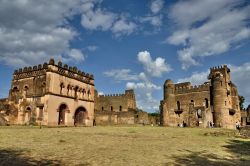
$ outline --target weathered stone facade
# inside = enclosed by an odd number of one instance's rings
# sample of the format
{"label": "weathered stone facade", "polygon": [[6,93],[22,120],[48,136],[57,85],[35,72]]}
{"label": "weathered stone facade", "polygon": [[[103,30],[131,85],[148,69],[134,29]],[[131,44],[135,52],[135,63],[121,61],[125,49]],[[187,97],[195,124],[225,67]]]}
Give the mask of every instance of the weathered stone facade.
{"label": "weathered stone facade", "polygon": [[25,67],[15,71],[13,75],[13,78],[9,95],[8,102],[16,108],[17,115],[15,120],[9,122],[15,124],[30,124],[34,123],[38,124],[55,126],[56,125],[78,125],[91,126],[93,125],[94,111],[94,80],[93,75],[82,72],[75,67],[68,67],[68,64],[63,65],[60,61],[56,65],[53,58],[47,63],[37,65],[39,66],[29,67]]}
{"label": "weathered stone facade", "polygon": [[241,126],[243,126],[250,125],[250,104],[246,110],[244,109],[245,110],[241,110]]}
{"label": "weathered stone facade", "polygon": [[197,86],[192,86],[190,82],[187,82],[175,84],[170,80],[166,80],[164,84],[164,98],[161,102],[160,106],[161,114],[161,124],[165,126],[177,126],[181,124],[185,124],[188,126],[193,127],[197,126],[204,127],[208,127],[211,123],[216,127],[228,128],[235,129],[235,123],[241,119],[239,104],[239,100],[238,96],[237,87],[231,82],[230,75],[230,70],[225,64],[224,66],[212,68],[210,69],[210,73],[208,77],[209,81],[201,85]]}
{"label": "weathered stone facade", "polygon": [[136,124],[138,123],[145,124],[149,123],[148,119],[148,115],[146,112],[140,111],[136,108],[136,102],[135,95],[133,90],[126,90],[124,94],[118,94],[102,95],[98,95],[97,90],[95,93],[95,124],[98,125],[104,125],[125,124]]}

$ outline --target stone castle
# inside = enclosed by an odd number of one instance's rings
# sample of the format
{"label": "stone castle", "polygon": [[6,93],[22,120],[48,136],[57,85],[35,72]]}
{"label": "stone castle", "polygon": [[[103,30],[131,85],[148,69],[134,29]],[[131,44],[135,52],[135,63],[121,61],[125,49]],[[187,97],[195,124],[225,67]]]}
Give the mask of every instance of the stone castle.
{"label": "stone castle", "polygon": [[142,111],[138,110],[136,106],[136,102],[135,95],[133,90],[126,90],[124,94],[116,94],[102,95],[98,95],[98,93],[96,90],[95,97],[95,123],[98,125],[102,125],[131,124],[137,124],[139,123],[144,124],[142,123],[148,124],[149,122],[149,117],[147,113]]}
{"label": "stone castle", "polygon": [[[0,99],[0,124],[5,122],[11,124],[37,124],[53,126],[61,125],[70,126],[76,125],[79,126],[107,125],[126,124],[158,124],[158,119],[141,110],[136,107],[136,102],[135,95],[133,90],[126,90],[124,94],[99,95],[95,88],[93,75],[78,70],[77,67],[71,67],[59,61],[56,65],[54,59],[50,59],[49,63],[40,64],[32,67],[25,67],[14,72],[8,99]],[[237,88],[231,81],[230,76],[230,69],[225,65],[220,67],[212,68],[208,77],[209,81],[199,86],[192,86],[190,82],[174,84],[171,80],[167,80],[164,84],[164,98],[161,102],[160,106],[161,116],[160,121],[162,126],[177,126],[183,124],[187,126],[193,127],[197,126],[202,127],[206,127],[212,124],[216,127],[231,128],[235,128],[235,122],[241,120],[241,116]]]}
{"label": "stone castle", "polygon": [[66,64],[64,65],[59,60],[58,64],[55,64],[54,59],[50,59],[49,63],[39,64],[38,66],[30,67],[25,67],[15,71],[13,77],[8,99],[6,99],[12,108],[11,118],[10,123],[17,124],[28,124],[55,125],[69,125],[67,126],[77,125],[92,126],[94,115],[94,80],[93,75],[78,70],[77,67],[70,67]]}
{"label": "stone castle", "polygon": [[183,124],[192,127],[198,126],[202,127],[206,127],[212,124],[212,125],[216,127],[228,128],[235,129],[235,123],[241,119],[238,94],[237,88],[231,81],[230,74],[230,70],[225,64],[224,66],[216,67],[210,69],[210,73],[208,77],[209,81],[201,85],[197,86],[192,86],[190,82],[187,82],[175,84],[170,80],[166,80],[164,84],[164,98],[161,102],[160,106],[161,116],[161,124],[164,126],[177,126]]}

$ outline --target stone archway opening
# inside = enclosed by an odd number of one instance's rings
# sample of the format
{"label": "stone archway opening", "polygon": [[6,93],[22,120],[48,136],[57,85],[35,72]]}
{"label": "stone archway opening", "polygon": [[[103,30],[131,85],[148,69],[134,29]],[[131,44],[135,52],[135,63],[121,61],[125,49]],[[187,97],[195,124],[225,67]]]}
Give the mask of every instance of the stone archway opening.
{"label": "stone archway opening", "polygon": [[66,104],[62,104],[59,106],[58,113],[59,111],[58,121],[58,125],[65,125],[65,114],[68,109],[67,105]]}
{"label": "stone archway opening", "polygon": [[74,120],[74,125],[77,126],[81,126],[86,125],[85,122],[85,121],[88,117],[88,115],[87,111],[84,107],[80,107],[75,111]]}

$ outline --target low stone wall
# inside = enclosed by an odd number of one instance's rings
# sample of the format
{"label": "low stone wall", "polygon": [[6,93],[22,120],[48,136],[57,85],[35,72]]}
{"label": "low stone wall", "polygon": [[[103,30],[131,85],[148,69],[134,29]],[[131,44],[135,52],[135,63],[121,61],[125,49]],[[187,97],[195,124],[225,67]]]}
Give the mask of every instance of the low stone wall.
{"label": "low stone wall", "polygon": [[135,122],[134,112],[117,112],[97,111],[99,112],[95,112],[95,116],[94,123],[96,125],[109,125],[126,124],[134,124]]}
{"label": "low stone wall", "polygon": [[250,138],[250,126],[245,126],[241,128],[240,131],[240,135],[247,138]]}

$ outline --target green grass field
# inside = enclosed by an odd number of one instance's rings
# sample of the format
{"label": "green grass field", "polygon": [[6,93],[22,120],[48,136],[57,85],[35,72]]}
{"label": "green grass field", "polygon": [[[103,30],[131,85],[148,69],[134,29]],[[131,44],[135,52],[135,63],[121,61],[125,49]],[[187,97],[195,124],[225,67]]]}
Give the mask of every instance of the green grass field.
{"label": "green grass field", "polygon": [[6,127],[0,127],[0,165],[93,165],[143,165],[212,165],[250,165],[250,140],[246,139],[236,138],[233,130],[213,129],[185,128],[151,127],[152,126],[118,127],[76,127],[54,128],[44,128],[24,126],[10,126]]}

